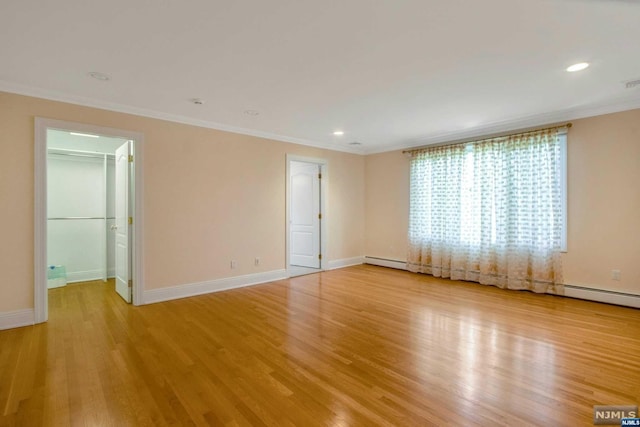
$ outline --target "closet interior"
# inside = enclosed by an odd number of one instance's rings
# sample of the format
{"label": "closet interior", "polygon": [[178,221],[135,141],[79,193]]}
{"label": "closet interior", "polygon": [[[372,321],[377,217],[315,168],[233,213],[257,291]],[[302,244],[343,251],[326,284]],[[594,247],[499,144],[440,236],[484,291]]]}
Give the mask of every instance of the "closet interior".
{"label": "closet interior", "polygon": [[127,140],[53,130],[49,130],[47,136],[47,248],[48,288],[63,286],[67,283],[100,280],[104,281],[115,275],[115,150]]}

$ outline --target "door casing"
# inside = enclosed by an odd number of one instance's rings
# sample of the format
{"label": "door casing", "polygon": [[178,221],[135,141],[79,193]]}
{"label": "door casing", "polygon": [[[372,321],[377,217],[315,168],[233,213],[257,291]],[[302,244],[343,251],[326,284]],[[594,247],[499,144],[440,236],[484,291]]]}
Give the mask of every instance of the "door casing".
{"label": "door casing", "polygon": [[143,299],[144,279],[143,256],[144,252],[143,193],[144,135],[138,132],[45,118],[35,117],[34,163],[34,323],[46,322],[48,318],[48,299],[46,274],[47,262],[47,130],[51,129],[100,135],[131,140],[134,144],[133,184],[131,188],[134,193],[132,211],[133,222],[132,229],[132,261],[131,270],[133,282],[133,305],[140,305],[144,303]]}

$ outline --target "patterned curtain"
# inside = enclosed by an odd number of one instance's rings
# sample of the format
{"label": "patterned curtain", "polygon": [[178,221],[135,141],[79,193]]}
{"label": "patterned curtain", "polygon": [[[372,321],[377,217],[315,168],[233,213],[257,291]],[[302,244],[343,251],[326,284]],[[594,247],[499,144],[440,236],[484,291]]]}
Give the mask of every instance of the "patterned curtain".
{"label": "patterned curtain", "polygon": [[563,294],[560,257],[562,225],[561,180],[561,150],[557,130],[545,130],[470,143],[429,148],[413,151],[411,163],[409,244],[408,270],[456,280],[464,280],[511,289],[524,289],[544,293]]}

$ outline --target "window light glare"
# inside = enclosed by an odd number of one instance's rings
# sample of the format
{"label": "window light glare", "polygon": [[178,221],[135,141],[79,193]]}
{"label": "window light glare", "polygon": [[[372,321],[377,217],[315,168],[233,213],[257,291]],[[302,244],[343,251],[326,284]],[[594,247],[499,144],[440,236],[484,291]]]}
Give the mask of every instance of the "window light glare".
{"label": "window light glare", "polygon": [[334,130],[333,135],[337,136],[341,136],[344,135],[344,131],[337,130],[339,131],[335,131]]}
{"label": "window light glare", "polygon": [[575,72],[580,71],[586,69],[589,65],[589,63],[583,62],[581,63],[577,63],[570,66],[565,70],[568,72]]}

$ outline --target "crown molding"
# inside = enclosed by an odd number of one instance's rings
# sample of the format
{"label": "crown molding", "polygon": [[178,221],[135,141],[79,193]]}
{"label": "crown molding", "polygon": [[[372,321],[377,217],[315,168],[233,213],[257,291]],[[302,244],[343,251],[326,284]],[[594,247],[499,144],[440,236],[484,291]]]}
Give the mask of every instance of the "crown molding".
{"label": "crown molding", "polygon": [[33,87],[0,80],[0,91],[26,96],[61,102],[138,116],[189,125],[273,140],[318,148],[355,154],[363,154],[362,149],[354,149],[340,145],[298,138],[251,129],[222,124],[217,122],[195,119],[189,117],[116,103],[109,102]]}
{"label": "crown molding", "polygon": [[550,112],[491,122],[472,129],[461,129],[443,133],[430,137],[406,141],[377,148],[360,147],[356,149],[332,143],[325,143],[282,135],[209,121],[147,109],[93,99],[0,80],[0,91],[89,107],[161,120],[234,133],[317,148],[360,155],[366,155],[414,148],[426,145],[459,141],[467,139],[514,131],[566,121],[613,113],[640,108],[640,96],[629,96],[601,102],[596,104],[586,105]]}
{"label": "crown molding", "polygon": [[365,155],[416,148],[422,146],[441,143],[462,141],[473,138],[490,136],[496,134],[515,131],[557,123],[608,114],[640,108],[640,96],[635,96],[619,98],[591,105],[584,105],[568,109],[558,110],[553,112],[538,114],[511,119],[492,122],[472,129],[458,130],[444,133],[431,137],[404,142],[377,149],[366,150]]}

